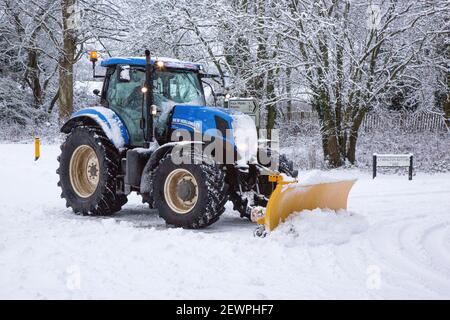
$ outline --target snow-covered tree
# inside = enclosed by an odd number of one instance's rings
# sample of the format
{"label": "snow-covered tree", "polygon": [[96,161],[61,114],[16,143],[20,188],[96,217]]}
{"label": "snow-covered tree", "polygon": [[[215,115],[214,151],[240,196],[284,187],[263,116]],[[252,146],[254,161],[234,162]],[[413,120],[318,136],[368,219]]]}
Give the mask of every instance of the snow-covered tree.
{"label": "snow-covered tree", "polygon": [[330,166],[339,166],[347,162],[355,163],[355,153],[359,129],[366,113],[383,106],[387,94],[397,87],[401,87],[404,81],[402,77],[415,61],[429,35],[421,29],[421,21],[433,16],[438,10],[428,1],[352,1],[326,0],[322,1],[294,0],[287,2],[290,10],[283,11],[282,16],[273,24],[280,24],[285,27],[279,30],[291,44],[286,63],[291,63],[300,73],[300,78],[311,91],[311,101],[320,118],[323,150],[326,159]]}

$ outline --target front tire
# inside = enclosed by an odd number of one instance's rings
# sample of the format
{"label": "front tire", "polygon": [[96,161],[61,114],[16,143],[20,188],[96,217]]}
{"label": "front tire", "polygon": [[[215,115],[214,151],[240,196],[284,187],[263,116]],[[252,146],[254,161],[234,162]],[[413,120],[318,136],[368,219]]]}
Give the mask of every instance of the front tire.
{"label": "front tire", "polygon": [[75,213],[95,215],[110,215],[120,210],[127,201],[126,195],[120,195],[116,193],[117,181],[117,176],[119,171],[120,157],[118,151],[104,134],[102,130],[94,127],[84,126],[79,126],[72,129],[66,140],[61,146],[61,154],[58,158],[60,165],[57,171],[59,175],[60,179],[58,183],[62,190],[61,197],[66,199],[66,207],[71,207]]}
{"label": "front tire", "polygon": [[196,229],[206,227],[217,221],[225,209],[224,205],[228,197],[224,171],[214,164],[187,164],[175,165],[172,161],[170,153],[161,160],[158,166],[152,174],[153,193],[155,206],[158,210],[161,217],[165,220],[167,224],[179,227]]}

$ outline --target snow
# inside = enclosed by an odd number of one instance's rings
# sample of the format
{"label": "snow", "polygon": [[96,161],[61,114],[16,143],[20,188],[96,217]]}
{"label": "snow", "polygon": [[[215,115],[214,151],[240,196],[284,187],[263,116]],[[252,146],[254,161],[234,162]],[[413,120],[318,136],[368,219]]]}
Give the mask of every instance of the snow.
{"label": "snow", "polygon": [[[381,175],[373,180],[369,173],[355,170],[338,170],[326,174],[332,176],[349,175],[359,178],[349,196],[349,211],[335,212],[315,210],[296,214],[265,238],[254,238],[253,233],[256,226],[233,212],[230,203],[219,222],[204,230],[187,230],[166,227],[163,221],[134,194],[120,213],[112,217],[84,217],[73,214],[59,197],[56,171],[59,146],[43,144],[40,161],[34,162],[33,144],[0,144],[0,175],[2,183],[0,207],[0,298],[63,299],[115,298],[194,299],[276,299],[303,298],[410,299],[427,298],[450,299],[450,173],[430,175],[418,172],[411,182],[405,175]],[[299,178],[306,174],[300,171]]]}
{"label": "snow", "polygon": [[303,190],[307,187],[312,185],[348,181],[356,181],[357,177],[341,170],[335,170],[331,172],[326,172],[318,170],[312,170],[308,172],[303,172],[298,176],[300,177],[295,179],[284,174],[281,174],[284,181],[292,181],[292,183],[286,184],[282,186],[282,193],[289,189],[295,188],[296,189]]}
{"label": "snow", "polygon": [[234,138],[239,154],[241,158],[235,162],[240,166],[246,167],[248,163],[253,163],[256,161],[258,148],[258,139],[257,132],[254,120],[249,116],[245,114],[232,114],[233,124],[232,124],[234,132]]}
{"label": "snow", "polygon": [[412,156],[414,155],[412,153],[402,154],[386,154],[374,153],[373,155],[379,156],[390,157],[409,156],[407,157]]}
{"label": "snow", "polygon": [[336,171],[330,174],[330,173],[318,170],[311,170],[310,172],[306,172],[300,176],[298,185],[304,185],[302,186],[308,185],[325,183],[329,183],[355,179],[355,177],[348,173],[339,172],[337,173]]}
{"label": "snow", "polygon": [[351,238],[354,234],[358,234],[368,230],[369,225],[365,217],[346,211],[341,211],[337,212],[326,210],[314,209],[316,210],[306,210],[293,214],[282,224],[270,234],[271,238],[276,239],[283,243],[293,245],[307,245],[311,246],[328,245],[340,245],[349,242]]}

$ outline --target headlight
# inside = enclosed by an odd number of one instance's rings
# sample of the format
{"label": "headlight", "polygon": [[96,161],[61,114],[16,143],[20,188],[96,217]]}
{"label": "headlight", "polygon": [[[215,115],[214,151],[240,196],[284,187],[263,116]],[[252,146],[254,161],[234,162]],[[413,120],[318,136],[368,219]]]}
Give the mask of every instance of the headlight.
{"label": "headlight", "polygon": [[251,117],[247,115],[243,114],[232,115],[233,119],[233,136],[239,159],[237,161],[237,165],[245,165],[256,162],[257,158],[258,143],[257,136],[257,132],[255,124]]}
{"label": "headlight", "polygon": [[246,153],[249,149],[249,145],[248,142],[240,142],[242,143],[237,143],[236,146],[239,153],[242,154]]}

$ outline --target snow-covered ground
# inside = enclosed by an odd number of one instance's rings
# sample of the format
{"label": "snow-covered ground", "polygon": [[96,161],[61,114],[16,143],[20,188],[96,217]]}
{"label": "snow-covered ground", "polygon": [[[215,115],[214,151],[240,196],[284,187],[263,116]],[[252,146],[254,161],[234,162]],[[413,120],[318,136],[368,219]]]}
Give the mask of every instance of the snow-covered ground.
{"label": "snow-covered ground", "polygon": [[56,174],[58,146],[42,146],[42,159],[35,163],[33,157],[33,145],[4,145],[0,146],[0,298],[172,298],[176,299],[215,298],[245,299],[350,298],[362,299],[369,298],[450,298],[450,174],[429,175],[418,173],[411,182],[405,176],[379,175],[374,181],[369,174],[356,171],[346,172],[359,178],[349,197],[349,212],[335,213],[317,210],[297,214],[266,238],[253,238],[254,225],[242,219],[229,208],[219,222],[204,230],[191,231],[167,227],[154,211],[148,210],[137,195],[132,195],[123,210],[113,217],[105,218],[76,216],[60,200]]}

